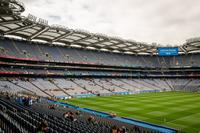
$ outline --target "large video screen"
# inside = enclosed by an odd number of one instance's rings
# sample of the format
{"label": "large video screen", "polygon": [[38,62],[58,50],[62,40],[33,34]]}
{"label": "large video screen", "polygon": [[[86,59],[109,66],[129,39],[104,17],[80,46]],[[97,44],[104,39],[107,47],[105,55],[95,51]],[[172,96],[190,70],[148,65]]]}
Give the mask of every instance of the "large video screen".
{"label": "large video screen", "polygon": [[159,47],[161,48],[157,48],[158,55],[161,56],[177,56],[178,54],[178,47]]}

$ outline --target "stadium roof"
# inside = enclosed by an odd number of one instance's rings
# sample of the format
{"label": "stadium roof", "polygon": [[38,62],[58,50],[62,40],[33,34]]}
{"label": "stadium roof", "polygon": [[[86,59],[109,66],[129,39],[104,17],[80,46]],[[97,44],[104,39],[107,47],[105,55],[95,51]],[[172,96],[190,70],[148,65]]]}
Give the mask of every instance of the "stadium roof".
{"label": "stadium roof", "polygon": [[[76,30],[70,29],[66,27],[58,25],[48,25],[48,21],[36,17],[30,14],[26,17],[20,15],[24,10],[24,5],[18,1],[14,0],[0,0],[0,34],[3,36],[15,36],[23,38],[30,41],[34,40],[38,41],[42,41],[53,44],[59,44],[65,46],[76,47],[90,49],[122,53],[128,54],[147,55],[157,55],[157,47],[163,47],[155,43],[149,44],[143,42],[139,42],[131,40],[125,40],[121,38],[117,37],[111,37],[101,34],[96,34],[85,31],[80,30]],[[194,53],[200,52],[200,38],[194,38],[186,40],[186,43],[181,46],[177,46],[179,49],[179,54],[183,54]]]}

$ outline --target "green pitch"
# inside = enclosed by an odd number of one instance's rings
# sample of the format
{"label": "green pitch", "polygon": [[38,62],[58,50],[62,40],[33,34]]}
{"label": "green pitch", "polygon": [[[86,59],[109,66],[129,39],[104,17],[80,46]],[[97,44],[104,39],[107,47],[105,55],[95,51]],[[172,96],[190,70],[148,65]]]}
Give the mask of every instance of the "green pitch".
{"label": "green pitch", "polygon": [[164,92],[162,93],[150,93],[131,95],[122,95],[102,97],[95,97],[76,99],[67,100],[68,103],[82,107],[84,107],[100,111],[109,112],[115,112],[119,116],[127,117],[136,119],[152,123],[166,126],[178,129],[184,131],[188,133],[200,133],[200,93],[195,93],[173,92]]}

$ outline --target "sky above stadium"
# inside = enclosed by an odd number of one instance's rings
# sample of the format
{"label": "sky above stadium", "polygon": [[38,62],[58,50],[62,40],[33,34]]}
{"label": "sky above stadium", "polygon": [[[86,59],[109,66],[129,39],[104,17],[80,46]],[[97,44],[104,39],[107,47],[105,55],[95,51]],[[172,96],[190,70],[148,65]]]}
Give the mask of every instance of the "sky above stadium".
{"label": "sky above stadium", "polygon": [[22,0],[26,7],[26,11],[22,14],[26,16],[30,13],[40,18],[48,20],[50,25],[55,24],[63,25],[70,28],[87,30],[87,31],[95,33],[102,33],[111,36],[118,36],[125,39],[129,39],[144,42],[150,43],[155,42],[165,45],[179,45],[184,43],[186,39],[200,36],[200,0]]}

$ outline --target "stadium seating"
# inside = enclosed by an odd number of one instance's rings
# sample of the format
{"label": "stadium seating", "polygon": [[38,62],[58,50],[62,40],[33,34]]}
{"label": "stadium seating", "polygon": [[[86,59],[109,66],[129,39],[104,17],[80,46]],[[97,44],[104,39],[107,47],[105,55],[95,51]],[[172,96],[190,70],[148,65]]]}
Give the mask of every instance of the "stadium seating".
{"label": "stadium seating", "polygon": [[21,58],[32,58],[40,60],[52,61],[69,62],[81,62],[99,64],[118,66],[123,66],[144,67],[173,67],[180,66],[178,67],[189,66],[198,66],[200,63],[198,59],[199,59],[199,55],[198,54],[190,55],[183,55],[175,57],[168,57],[162,58],[164,57],[150,56],[143,56],[123,55],[114,53],[104,52],[99,52],[88,50],[84,50],[59,46],[51,46],[47,44],[40,44],[32,42],[27,44],[27,42],[23,41],[7,39],[0,40],[1,45],[0,47],[1,51],[0,52],[0,56],[11,56]]}
{"label": "stadium seating", "polygon": [[29,78],[25,80],[26,79],[12,78],[7,79],[3,78],[0,78],[0,87],[1,91],[3,91],[13,93],[24,91],[41,96],[48,97],[46,96],[51,96],[59,98],[66,98],[71,96],[74,97],[78,96],[81,97],[81,95],[92,94],[96,95],[99,94],[104,95],[108,94],[111,95],[117,93],[121,93],[125,92],[134,93],[154,91],[160,91],[158,92],[166,91],[170,91],[174,90],[179,91],[193,91],[197,92],[200,91],[200,83],[198,79],[193,80],[177,79],[176,80],[172,79],[164,79],[166,80],[160,79],[105,79],[76,79],[54,78],[55,79],[47,78],[49,79],[45,78],[44,79],[40,78]]}
{"label": "stadium seating", "polygon": [[[32,43],[27,44],[26,42],[14,40],[4,39],[5,40],[0,40],[2,45],[1,46],[1,50],[2,48],[4,52],[0,53],[1,56],[12,56],[20,58],[32,58],[40,60],[52,61],[69,62],[81,62],[99,64],[109,65],[118,66],[131,66],[138,67],[140,66],[145,67],[159,67],[160,62],[158,58],[153,58],[150,56],[140,56],[122,55],[106,52],[99,52],[86,50],[82,50],[64,47],[54,46],[53,47],[46,44],[42,44],[40,45],[32,42]],[[167,64],[169,63],[165,63],[165,65]],[[154,65],[157,64],[156,66]]]}
{"label": "stadium seating", "polygon": [[[49,109],[48,106],[49,106],[47,101],[43,101],[38,103],[36,103],[31,107],[27,107],[15,102],[13,98],[15,97],[11,97],[8,101],[5,96],[1,94],[0,103],[0,115],[1,117],[0,122],[2,126],[3,124],[2,128],[5,132],[14,133],[29,132],[36,133],[39,126],[40,126],[41,122],[46,121],[48,125],[47,129],[48,133],[99,133],[109,133],[111,130],[113,126],[120,127],[126,127],[126,131],[128,132],[135,133],[143,132],[144,133],[159,133],[161,132],[157,131],[140,127],[131,125],[124,123],[108,119],[93,115],[94,118],[93,121],[88,121],[88,119],[92,115],[87,113],[81,112],[78,113],[80,114],[76,114],[77,111],[73,109],[69,108],[64,108],[61,106],[56,106],[55,109]],[[68,111],[72,112],[74,115],[74,119],[64,118],[63,114]]]}

